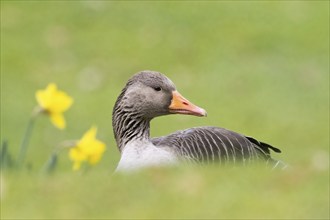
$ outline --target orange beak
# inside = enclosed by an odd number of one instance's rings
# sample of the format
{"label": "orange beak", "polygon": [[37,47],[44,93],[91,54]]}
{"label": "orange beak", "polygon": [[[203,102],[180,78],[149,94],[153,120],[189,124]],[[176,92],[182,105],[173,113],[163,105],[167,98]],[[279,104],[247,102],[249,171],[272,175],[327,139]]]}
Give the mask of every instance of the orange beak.
{"label": "orange beak", "polygon": [[171,103],[169,107],[169,112],[171,113],[178,114],[182,114],[200,116],[206,116],[207,114],[205,110],[193,104],[185,98],[177,91],[173,91],[172,93],[173,97]]}

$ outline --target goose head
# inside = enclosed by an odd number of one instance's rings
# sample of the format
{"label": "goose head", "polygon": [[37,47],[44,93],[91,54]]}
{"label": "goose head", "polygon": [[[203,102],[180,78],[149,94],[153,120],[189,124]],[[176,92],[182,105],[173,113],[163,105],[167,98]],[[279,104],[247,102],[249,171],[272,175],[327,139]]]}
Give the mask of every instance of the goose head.
{"label": "goose head", "polygon": [[141,71],[130,78],[116,101],[113,111],[113,126],[115,135],[119,148],[123,144],[121,139],[126,139],[125,143],[132,138],[142,136],[149,139],[149,122],[154,118],[160,116],[172,114],[181,114],[199,116],[206,116],[206,111],[203,109],[195,105],[180,94],[171,80],[161,73],[154,71]]}
{"label": "goose head", "polygon": [[120,105],[120,107],[131,111],[143,118],[148,119],[169,114],[182,114],[198,116],[206,116],[206,111],[203,109],[195,105],[182,96],[177,90],[173,82],[163,74],[153,71],[141,71],[133,76],[127,83],[116,103],[116,105]]}

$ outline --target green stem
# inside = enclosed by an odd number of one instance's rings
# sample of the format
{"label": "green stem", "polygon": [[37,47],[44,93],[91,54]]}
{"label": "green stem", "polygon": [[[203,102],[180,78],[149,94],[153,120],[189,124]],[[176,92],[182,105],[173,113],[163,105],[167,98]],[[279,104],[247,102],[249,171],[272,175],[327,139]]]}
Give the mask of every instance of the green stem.
{"label": "green stem", "polygon": [[36,108],[33,112],[33,113],[28,122],[27,128],[26,129],[20,146],[20,150],[18,160],[18,166],[20,167],[23,165],[26,155],[31,135],[34,125],[36,118],[36,117],[40,111],[41,110]]}
{"label": "green stem", "polygon": [[7,162],[8,152],[8,147],[7,142],[5,139],[2,143],[1,149],[0,152],[0,165],[1,169],[4,168],[6,168],[7,163],[5,162]]}
{"label": "green stem", "polygon": [[48,174],[52,173],[55,169],[57,164],[58,158],[58,152],[54,151],[51,155],[50,157],[44,166],[43,171],[42,169],[42,173],[47,174]]}
{"label": "green stem", "polygon": [[41,173],[48,174],[52,173],[55,169],[57,164],[58,158],[59,153],[64,149],[66,148],[70,148],[74,146],[77,142],[78,141],[72,140],[67,140],[69,141],[64,141],[59,144],[53,151],[48,160],[44,166],[44,167]]}

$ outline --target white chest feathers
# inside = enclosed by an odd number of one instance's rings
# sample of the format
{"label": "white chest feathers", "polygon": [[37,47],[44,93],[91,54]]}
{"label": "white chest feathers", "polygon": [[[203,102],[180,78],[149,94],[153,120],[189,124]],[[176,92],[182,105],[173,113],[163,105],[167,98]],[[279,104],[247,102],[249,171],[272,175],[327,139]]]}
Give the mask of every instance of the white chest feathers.
{"label": "white chest feathers", "polygon": [[158,166],[164,166],[174,164],[178,162],[177,156],[167,147],[158,147],[154,145],[149,141],[130,141],[124,148],[121,154],[121,158],[117,167],[115,171],[127,171],[134,170],[145,167]]}

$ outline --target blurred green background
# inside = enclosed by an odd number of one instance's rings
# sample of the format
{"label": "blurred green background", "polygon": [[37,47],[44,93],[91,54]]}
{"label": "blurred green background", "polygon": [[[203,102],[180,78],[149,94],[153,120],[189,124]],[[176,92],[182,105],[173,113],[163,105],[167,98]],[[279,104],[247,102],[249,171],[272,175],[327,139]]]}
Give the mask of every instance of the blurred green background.
{"label": "blurred green background", "polygon": [[[329,1],[323,1],[169,1],[152,2],[148,1],[5,1],[1,0],[1,142],[7,139],[12,157],[17,156],[24,131],[35,104],[35,91],[43,89],[52,81],[74,98],[74,104],[65,115],[68,127],[63,131],[57,130],[46,116],[38,118],[31,139],[26,161],[29,168],[21,172],[6,170],[1,172],[1,219],[118,218],[198,218],[325,219],[329,219]],[[224,127],[251,136],[280,148],[283,154],[272,155],[291,165],[287,170],[270,172],[262,167],[238,168],[210,166],[186,166],[164,169],[152,169],[129,175],[111,175],[120,157],[113,136],[111,122],[112,108],[117,97],[127,80],[132,74],[145,69],[156,70],[166,74],[176,84],[179,91],[190,100],[208,111],[208,117],[170,116],[155,119],[152,123],[151,136],[165,135],[177,130],[196,126],[211,125]],[[98,138],[107,144],[107,150],[101,162],[84,174],[73,172],[66,150],[61,153],[57,169],[52,176],[40,176],[40,170],[55,146],[64,140],[78,139],[93,125],[98,126]]]}

